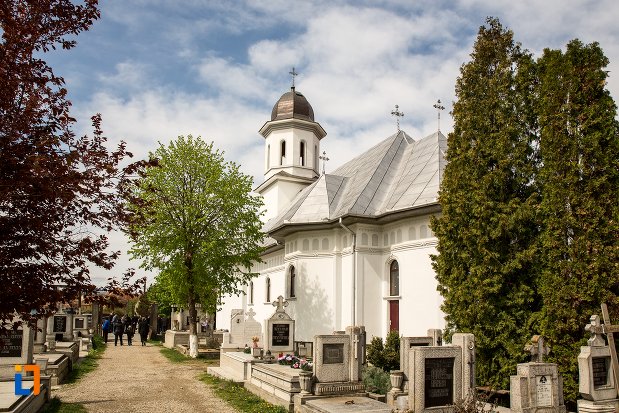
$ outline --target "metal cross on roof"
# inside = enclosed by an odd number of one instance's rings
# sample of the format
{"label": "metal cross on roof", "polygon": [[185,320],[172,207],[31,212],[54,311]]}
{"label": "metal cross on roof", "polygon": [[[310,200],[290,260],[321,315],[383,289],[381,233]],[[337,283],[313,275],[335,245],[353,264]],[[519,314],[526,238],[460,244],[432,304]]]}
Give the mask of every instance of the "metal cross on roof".
{"label": "metal cross on roof", "polygon": [[438,117],[438,130],[440,133],[440,115],[441,111],[445,109],[445,107],[441,105],[441,103],[440,99],[439,99],[436,104],[433,105],[434,108],[437,109]]}
{"label": "metal cross on roof", "polygon": [[295,67],[292,67],[292,70],[288,73],[292,75],[292,87],[294,90],[295,86],[295,77],[299,75],[299,73],[295,71]]}
{"label": "metal cross on roof", "polygon": [[404,117],[404,113],[399,111],[399,107],[396,103],[395,108],[395,110],[391,112],[392,115],[397,117],[396,118],[397,127],[398,133],[400,130],[400,117]]}
{"label": "metal cross on roof", "polygon": [[325,166],[326,162],[330,160],[326,155],[326,153],[327,152],[323,151],[323,154],[319,156],[319,159],[323,161],[322,174],[323,176],[325,173]]}

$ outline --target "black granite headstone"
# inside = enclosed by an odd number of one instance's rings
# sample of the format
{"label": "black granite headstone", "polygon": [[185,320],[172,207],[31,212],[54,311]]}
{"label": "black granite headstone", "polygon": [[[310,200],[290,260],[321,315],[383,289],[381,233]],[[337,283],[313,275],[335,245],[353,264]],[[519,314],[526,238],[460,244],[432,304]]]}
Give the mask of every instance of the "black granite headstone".
{"label": "black granite headstone", "polygon": [[274,323],[272,326],[271,346],[289,346],[290,340],[290,324],[280,324]]}
{"label": "black granite headstone", "polygon": [[0,357],[22,357],[22,348],[23,330],[18,330],[16,331],[10,331],[0,334]]}
{"label": "black granite headstone", "polygon": [[58,333],[63,333],[66,331],[67,321],[67,317],[65,316],[54,316],[53,325],[53,332]]}
{"label": "black granite headstone", "polygon": [[83,329],[84,327],[84,319],[82,318],[76,318],[74,324],[75,325],[75,329]]}
{"label": "black granite headstone", "polygon": [[455,360],[452,356],[451,358],[425,358],[425,385],[424,390],[425,408],[451,405],[454,403],[453,396],[453,386],[454,376],[453,369]]}

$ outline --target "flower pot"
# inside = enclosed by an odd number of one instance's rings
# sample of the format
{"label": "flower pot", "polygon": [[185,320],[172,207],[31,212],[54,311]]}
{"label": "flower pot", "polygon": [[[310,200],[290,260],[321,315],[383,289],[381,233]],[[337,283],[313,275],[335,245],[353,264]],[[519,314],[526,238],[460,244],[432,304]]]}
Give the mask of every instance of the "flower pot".
{"label": "flower pot", "polygon": [[396,390],[400,390],[403,382],[403,371],[399,370],[392,370],[390,373],[390,380],[392,388]]}
{"label": "flower pot", "polygon": [[299,372],[299,381],[300,385],[301,393],[306,395],[312,393],[312,385],[313,373],[309,371],[303,371]]}

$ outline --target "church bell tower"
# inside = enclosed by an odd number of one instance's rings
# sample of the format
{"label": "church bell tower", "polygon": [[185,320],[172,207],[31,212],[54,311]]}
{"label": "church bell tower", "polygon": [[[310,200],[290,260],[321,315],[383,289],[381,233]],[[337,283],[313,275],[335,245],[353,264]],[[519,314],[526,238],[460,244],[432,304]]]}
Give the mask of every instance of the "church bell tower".
{"label": "church bell tower", "polygon": [[[267,210],[264,218],[268,220],[276,216],[289,205],[296,195],[304,188],[316,180],[319,176],[319,166],[320,140],[325,137],[326,133],[319,123],[315,122],[313,108],[302,94],[295,90],[294,81],[291,89],[282,95],[273,108],[271,115],[271,120],[266,122],[259,131],[265,139],[265,154],[264,163],[265,167],[264,182],[254,190],[262,196]],[[295,75],[294,68],[291,74]]]}

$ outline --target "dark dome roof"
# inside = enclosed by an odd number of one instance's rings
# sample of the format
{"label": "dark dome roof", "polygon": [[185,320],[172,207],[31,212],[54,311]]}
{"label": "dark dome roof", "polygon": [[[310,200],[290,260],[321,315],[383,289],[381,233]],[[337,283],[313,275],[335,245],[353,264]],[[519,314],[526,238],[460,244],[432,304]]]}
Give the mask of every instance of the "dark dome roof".
{"label": "dark dome roof", "polygon": [[278,120],[295,118],[296,119],[300,119],[314,121],[314,113],[312,107],[304,96],[293,88],[288,92],[284,93],[273,107],[271,118],[271,121]]}

